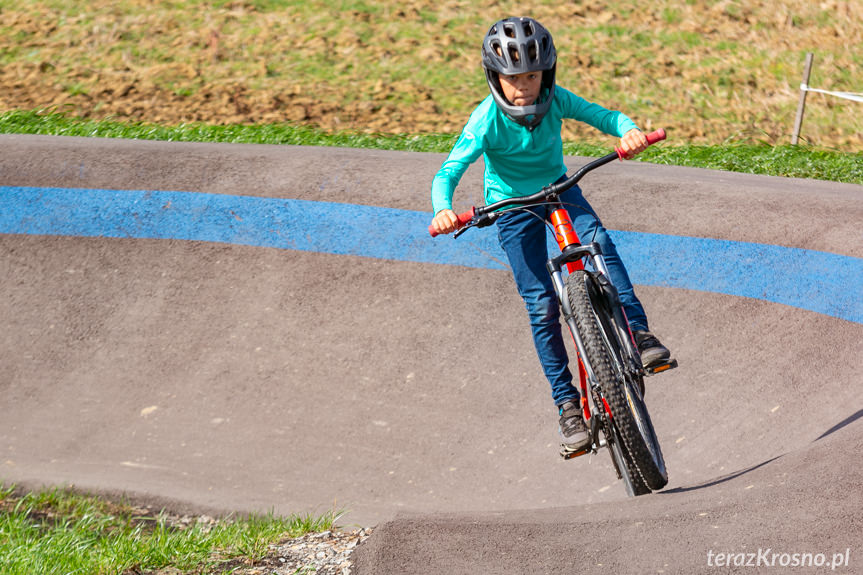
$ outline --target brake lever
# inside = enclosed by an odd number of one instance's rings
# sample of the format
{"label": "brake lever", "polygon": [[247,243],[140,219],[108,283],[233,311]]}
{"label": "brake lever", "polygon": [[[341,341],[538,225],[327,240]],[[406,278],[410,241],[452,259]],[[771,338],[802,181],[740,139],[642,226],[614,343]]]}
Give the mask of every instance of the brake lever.
{"label": "brake lever", "polygon": [[453,235],[454,240],[469,229],[475,227],[479,228],[486,227],[492,224],[497,219],[488,214],[484,214],[480,216],[475,216],[468,221],[465,225],[457,230]]}

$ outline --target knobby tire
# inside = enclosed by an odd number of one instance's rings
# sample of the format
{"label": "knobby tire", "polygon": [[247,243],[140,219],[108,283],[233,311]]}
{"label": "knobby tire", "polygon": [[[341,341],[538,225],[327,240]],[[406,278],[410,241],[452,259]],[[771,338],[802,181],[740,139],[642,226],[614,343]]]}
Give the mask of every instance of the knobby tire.
{"label": "knobby tire", "polygon": [[[629,471],[632,476],[634,467],[639,475],[632,478],[637,493],[643,485],[655,491],[668,484],[663,457],[645,406],[638,396],[633,383],[622,373],[618,374],[622,362],[617,336],[610,321],[606,322],[607,341],[603,336],[602,327],[595,313],[608,314],[602,308],[600,291],[590,273],[585,271],[575,271],[566,278],[567,296],[589,361],[611,411],[614,426],[617,430],[616,439],[621,439],[629,460],[622,472]],[[641,412],[638,416],[646,429],[644,434],[639,428],[638,421],[631,411],[629,399],[633,400],[632,407]],[[652,443],[652,449],[648,445],[648,441]]]}
{"label": "knobby tire", "polygon": [[651,492],[650,488],[646,485],[639,471],[629,456],[621,442],[619,431],[614,431],[615,436],[609,444],[612,459],[620,472],[624,485],[626,491],[629,496],[637,496],[647,494]]}

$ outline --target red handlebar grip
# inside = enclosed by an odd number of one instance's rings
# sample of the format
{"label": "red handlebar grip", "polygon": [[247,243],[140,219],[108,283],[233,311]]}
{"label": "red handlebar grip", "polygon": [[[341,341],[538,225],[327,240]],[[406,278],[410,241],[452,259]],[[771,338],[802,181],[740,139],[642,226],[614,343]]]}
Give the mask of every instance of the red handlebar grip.
{"label": "red handlebar grip", "polygon": [[[658,142],[666,139],[666,133],[664,129],[661,128],[647,134],[646,135],[648,145],[652,145]],[[623,152],[622,148],[614,148],[620,160],[624,160],[628,158]]]}
{"label": "red handlebar grip", "polygon": [[647,140],[649,145],[651,145],[666,139],[666,133],[664,129],[660,128],[646,135]]}
{"label": "red handlebar grip", "polygon": [[[471,209],[467,211],[457,215],[457,218],[459,223],[459,227],[461,227],[468,223],[475,215],[476,208],[472,207]],[[434,229],[432,225],[429,225],[428,229],[429,233],[433,238],[439,235]]]}

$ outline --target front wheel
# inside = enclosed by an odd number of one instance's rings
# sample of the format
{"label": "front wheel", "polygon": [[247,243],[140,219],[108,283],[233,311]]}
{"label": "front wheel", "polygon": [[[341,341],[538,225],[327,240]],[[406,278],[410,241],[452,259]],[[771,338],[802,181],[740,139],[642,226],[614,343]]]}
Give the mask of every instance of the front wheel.
{"label": "front wheel", "polygon": [[640,473],[621,444],[620,435],[615,428],[610,434],[614,436],[609,440],[609,445],[613,462],[624,484],[625,490],[628,496],[637,496],[650,493],[651,489],[646,485]]}
{"label": "front wheel", "polygon": [[610,430],[626,452],[619,455],[635,467],[644,483],[650,490],[658,490],[665,486],[668,480],[663,456],[636,378],[627,368],[618,334],[608,302],[593,276],[588,272],[582,270],[571,273],[566,279],[567,296],[586,354],[611,414],[611,424],[617,432]]}

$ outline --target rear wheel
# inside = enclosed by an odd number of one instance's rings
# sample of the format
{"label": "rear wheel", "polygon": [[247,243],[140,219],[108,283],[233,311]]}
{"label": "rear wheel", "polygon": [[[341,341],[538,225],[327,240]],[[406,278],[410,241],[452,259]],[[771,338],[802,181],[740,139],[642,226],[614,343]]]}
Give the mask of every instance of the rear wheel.
{"label": "rear wheel", "polygon": [[667,475],[663,456],[636,377],[629,373],[624,362],[621,343],[605,298],[592,275],[585,271],[575,271],[566,278],[567,293],[578,331],[584,345],[588,360],[598,381],[611,412],[612,424],[616,429],[615,437],[622,457],[627,463],[623,468],[634,467],[644,486],[655,491],[667,485]]}

